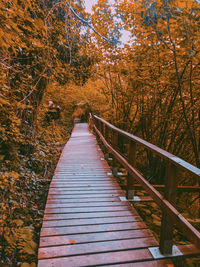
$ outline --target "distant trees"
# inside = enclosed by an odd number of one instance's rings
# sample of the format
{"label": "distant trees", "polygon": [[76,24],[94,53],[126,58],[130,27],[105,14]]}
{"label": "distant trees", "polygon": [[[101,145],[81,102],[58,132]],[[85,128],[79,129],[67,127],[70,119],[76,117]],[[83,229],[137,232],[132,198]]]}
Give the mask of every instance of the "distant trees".
{"label": "distant trees", "polygon": [[[3,155],[6,147],[7,153],[11,153],[12,149],[16,150],[16,143],[22,142],[24,147],[27,142],[27,153],[30,153],[30,140],[34,139],[36,131],[38,109],[43,98],[47,85],[50,80],[54,80],[61,84],[64,84],[72,80],[78,84],[84,84],[90,75],[90,69],[94,62],[91,56],[84,51],[87,43],[87,33],[82,33],[82,26],[81,22],[75,19],[71,13],[68,7],[64,2],[27,0],[28,1],[2,1],[0,9],[1,35],[0,52],[0,95],[0,112],[6,116],[0,119],[1,135],[0,150],[0,154]],[[71,4],[78,11],[84,13],[83,6],[81,1],[72,1]],[[8,141],[8,132],[12,133]]]}
{"label": "distant trees", "polygon": [[[101,78],[104,82],[103,92],[109,97],[109,103],[113,107],[115,116],[115,121],[125,129],[133,132],[141,136],[145,139],[177,155],[179,155],[200,167],[200,96],[199,85],[200,57],[200,4],[196,1],[180,1],[176,0],[172,1],[149,1],[144,0],[140,1],[123,1],[117,6],[118,12],[121,16],[123,27],[131,33],[131,41],[122,48],[119,47],[106,52],[107,59],[105,64],[101,64]],[[102,16],[101,25],[107,25],[113,29],[113,20],[110,24],[106,18],[104,24]],[[96,10],[98,15],[100,6]]]}
{"label": "distant trees", "polygon": [[[72,126],[71,122],[75,104],[74,96],[79,96],[78,90],[79,86],[84,84],[90,76],[92,67],[95,61],[95,57],[87,51],[89,40],[88,31],[83,31],[82,23],[72,15],[69,6],[69,2],[78,15],[85,16],[82,1],[32,0],[6,0],[0,2],[0,166],[0,265],[8,265],[17,266],[23,262],[27,265],[35,266],[37,259],[37,246],[36,242],[37,231],[40,227],[42,212],[49,183],[48,179],[52,176],[61,148],[61,144],[65,142]],[[54,101],[57,105],[62,107],[62,119],[54,121],[60,116],[60,109],[47,115],[48,109],[48,101]],[[73,84],[73,90],[67,90]]]}

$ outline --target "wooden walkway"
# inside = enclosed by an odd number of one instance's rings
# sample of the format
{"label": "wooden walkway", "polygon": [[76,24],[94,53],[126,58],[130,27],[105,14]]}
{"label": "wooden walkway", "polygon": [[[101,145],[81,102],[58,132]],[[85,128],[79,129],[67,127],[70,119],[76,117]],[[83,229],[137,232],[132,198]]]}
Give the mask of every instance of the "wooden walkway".
{"label": "wooden walkway", "polygon": [[40,239],[40,244],[38,258],[38,267],[103,266],[132,266],[139,267],[173,266],[169,260],[154,260],[149,248],[159,245],[150,231],[130,203],[121,201],[120,197],[125,195],[115,180],[107,163],[104,159],[104,156],[97,144],[95,136],[89,132],[87,123],[76,124],[71,137],[64,149],[60,159],[54,176],[51,182]]}

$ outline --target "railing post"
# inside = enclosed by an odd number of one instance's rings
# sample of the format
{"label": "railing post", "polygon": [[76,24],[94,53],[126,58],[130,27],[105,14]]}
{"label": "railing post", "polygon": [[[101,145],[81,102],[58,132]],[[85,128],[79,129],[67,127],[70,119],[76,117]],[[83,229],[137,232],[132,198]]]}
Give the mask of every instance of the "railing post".
{"label": "railing post", "polygon": [[[163,207],[162,212],[161,230],[160,239],[160,243],[159,248],[161,253],[164,254],[172,254],[173,238],[173,224],[171,220],[171,219]],[[165,199],[169,201],[172,205],[174,205],[176,201],[177,183],[177,167],[169,162],[168,163],[165,178],[165,190],[164,195]]]}
{"label": "railing post", "polygon": [[95,124],[98,130],[100,130],[100,121],[97,119],[95,119]]}
{"label": "railing post", "polygon": [[100,123],[99,126],[99,130],[103,135],[103,124],[100,120],[99,123]]}
{"label": "railing post", "polygon": [[[128,159],[130,164],[134,167],[136,166],[136,143],[134,141],[130,140],[129,147]],[[134,181],[133,177],[131,177],[128,173],[127,180],[127,186],[126,195],[127,199],[133,199],[134,195]]]}
{"label": "railing post", "polygon": [[[118,146],[118,133],[116,131],[112,130],[112,147],[116,150]],[[113,173],[116,177],[118,171],[117,162],[117,161],[113,155],[113,162],[112,160],[113,169]]]}
{"label": "railing post", "polygon": [[107,142],[109,143],[109,130],[108,126],[104,125],[105,129],[104,127],[104,136]]}
{"label": "railing post", "polygon": [[124,137],[121,135],[119,135],[118,140],[119,149],[120,153],[122,153],[123,155],[124,149]]}
{"label": "railing post", "polygon": [[[105,123],[104,126],[104,137],[109,144],[109,129],[107,125]],[[105,148],[105,158],[108,159],[109,157],[109,153],[108,149]]]}
{"label": "railing post", "polygon": [[93,126],[95,122],[94,123],[94,119],[91,113],[89,115],[89,130],[92,131],[93,130]]}

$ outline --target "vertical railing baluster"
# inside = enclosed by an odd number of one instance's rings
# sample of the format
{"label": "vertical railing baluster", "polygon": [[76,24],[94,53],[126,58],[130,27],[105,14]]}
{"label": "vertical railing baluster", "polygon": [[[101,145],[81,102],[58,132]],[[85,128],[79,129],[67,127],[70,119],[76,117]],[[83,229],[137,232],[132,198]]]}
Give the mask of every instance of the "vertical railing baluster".
{"label": "vertical railing baluster", "polygon": [[[104,125],[104,136],[107,142],[109,143],[109,128],[105,123]],[[108,159],[109,157],[109,150],[105,148],[105,158]]]}
{"label": "vertical railing baluster", "polygon": [[[136,143],[134,141],[130,140],[129,145],[129,150],[128,159],[130,164],[134,167],[136,166]],[[127,186],[126,195],[127,199],[133,199],[134,195],[134,181],[133,177],[131,177],[128,173],[127,178]]]}
{"label": "vertical railing baluster", "polygon": [[95,123],[94,120],[94,119],[91,113],[89,115],[89,130],[92,131],[93,129],[93,124]]}
{"label": "vertical railing baluster", "polygon": [[103,122],[100,121],[100,131],[103,135],[104,134],[103,131],[103,125],[104,127]]}
{"label": "vertical railing baluster", "polygon": [[105,125],[105,130],[104,128],[105,133],[104,131],[104,136],[107,142],[109,143],[109,127]]}
{"label": "vertical railing baluster", "polygon": [[[173,224],[170,217],[169,216],[165,210],[163,208],[162,213],[161,231],[160,238],[160,246],[159,246],[161,254],[170,254],[172,253],[173,239]],[[177,170],[178,168],[174,165],[169,162],[168,161],[167,168],[165,178],[165,190],[164,195],[165,199],[169,201],[172,205],[174,205],[176,201],[177,183]]]}
{"label": "vertical railing baluster", "polygon": [[[116,150],[117,150],[118,144],[118,133],[114,130],[112,130],[112,147]],[[116,177],[118,171],[117,162],[117,161],[113,155],[112,167],[113,165],[113,173]]]}
{"label": "vertical railing baluster", "polygon": [[96,125],[98,130],[100,130],[100,121],[96,119]]}

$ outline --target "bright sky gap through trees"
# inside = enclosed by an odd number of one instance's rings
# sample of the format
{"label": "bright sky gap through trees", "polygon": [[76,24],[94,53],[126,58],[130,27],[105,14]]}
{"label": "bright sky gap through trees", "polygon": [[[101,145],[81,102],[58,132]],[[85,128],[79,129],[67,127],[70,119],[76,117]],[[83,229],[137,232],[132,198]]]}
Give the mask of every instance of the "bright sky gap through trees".
{"label": "bright sky gap through trees", "polygon": [[[85,0],[84,3],[85,1],[86,12],[91,13],[92,13],[92,8],[96,3],[97,5],[98,0]],[[128,31],[124,30],[122,30],[121,34],[122,32],[122,35],[120,40],[122,43],[123,44],[124,44],[128,42],[130,38],[130,33]],[[115,1],[110,0],[110,3],[112,3]]]}

